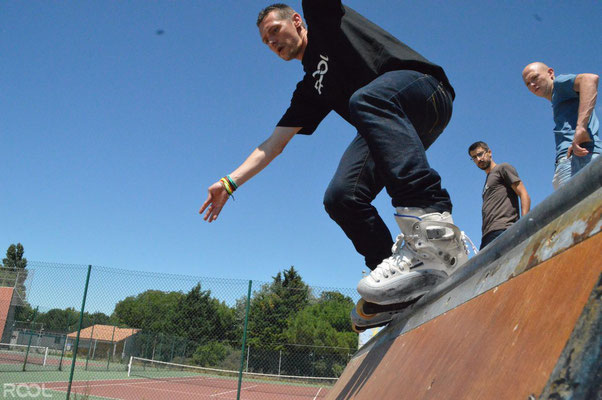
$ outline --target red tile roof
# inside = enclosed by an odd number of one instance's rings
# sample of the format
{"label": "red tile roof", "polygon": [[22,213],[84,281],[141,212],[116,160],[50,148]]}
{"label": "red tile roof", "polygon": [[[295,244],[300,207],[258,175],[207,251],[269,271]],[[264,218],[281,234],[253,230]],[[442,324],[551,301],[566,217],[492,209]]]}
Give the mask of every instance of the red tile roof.
{"label": "red tile roof", "polygon": [[[119,342],[124,340],[129,337],[134,335],[140,331],[140,329],[128,328],[121,328],[109,325],[101,325],[97,324],[83,329],[80,334],[80,339],[90,339],[90,338],[102,341],[111,342]],[[68,334],[69,338],[75,339],[77,335],[77,331]]]}

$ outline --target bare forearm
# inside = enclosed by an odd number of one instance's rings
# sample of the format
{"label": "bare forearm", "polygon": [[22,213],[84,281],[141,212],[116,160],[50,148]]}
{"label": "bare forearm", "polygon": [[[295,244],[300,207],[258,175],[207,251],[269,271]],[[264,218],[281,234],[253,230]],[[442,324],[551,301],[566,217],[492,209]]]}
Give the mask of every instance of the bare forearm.
{"label": "bare forearm", "polygon": [[280,154],[291,139],[301,128],[287,128],[277,127],[272,135],[252,152],[244,162],[229,175],[239,187],[261,171],[275,159]]}
{"label": "bare forearm", "polygon": [[521,217],[527,214],[530,210],[531,201],[529,196],[527,193],[523,193],[525,194],[520,196],[521,210]]}
{"label": "bare forearm", "polygon": [[531,203],[530,197],[528,193],[524,184],[520,181],[512,185],[512,188],[520,200],[521,210],[521,217],[525,215],[529,212]]}
{"label": "bare forearm", "polygon": [[577,127],[587,128],[590,119],[597,100],[598,84],[599,77],[594,74],[581,74],[576,89],[579,93],[579,103],[577,123]]}
{"label": "bare forearm", "polygon": [[240,186],[260,172],[276,158],[280,151],[267,150],[260,146],[255,149],[243,163],[230,174],[231,178],[235,181],[238,186]]}
{"label": "bare forearm", "polygon": [[270,163],[276,156],[282,152],[284,148],[291,139],[301,128],[287,128],[277,127],[269,138],[252,152],[250,156],[235,170],[228,176],[223,178],[211,185],[208,189],[208,194],[207,198],[201,207],[198,213],[202,214],[206,211],[203,217],[205,221],[211,222],[217,219],[228,199],[237,188],[258,173]]}

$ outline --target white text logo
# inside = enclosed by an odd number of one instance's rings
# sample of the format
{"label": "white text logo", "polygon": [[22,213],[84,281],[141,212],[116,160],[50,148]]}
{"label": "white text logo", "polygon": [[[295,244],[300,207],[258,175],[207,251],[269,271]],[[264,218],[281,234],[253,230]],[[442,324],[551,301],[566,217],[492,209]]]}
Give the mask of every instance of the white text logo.
{"label": "white text logo", "polygon": [[18,384],[11,383],[7,383],[3,385],[3,389],[2,394],[4,399],[13,398],[50,398],[53,396],[51,394],[46,392],[44,385],[32,384],[16,383]]}
{"label": "white text logo", "polygon": [[312,74],[312,77],[316,77],[318,74],[319,76],[314,86],[320,95],[321,95],[321,90],[323,87],[322,81],[323,81],[324,76],[328,71],[328,57],[326,57],[322,55],[320,55],[321,60],[320,61],[317,66],[317,70]]}

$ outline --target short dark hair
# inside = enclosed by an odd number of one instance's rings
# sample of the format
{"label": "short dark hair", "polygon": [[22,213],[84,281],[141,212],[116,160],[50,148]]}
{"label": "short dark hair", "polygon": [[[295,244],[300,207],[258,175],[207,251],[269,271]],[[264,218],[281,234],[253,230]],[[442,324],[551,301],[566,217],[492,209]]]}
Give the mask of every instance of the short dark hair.
{"label": "short dark hair", "polygon": [[292,17],[296,12],[289,6],[285,4],[281,3],[276,3],[262,9],[258,16],[256,24],[258,27],[269,13],[270,14],[273,11],[277,11],[279,19],[288,19]]}
{"label": "short dark hair", "polygon": [[479,147],[480,147],[484,150],[487,151],[489,150],[489,146],[485,142],[481,141],[478,141],[474,143],[468,148],[468,153],[470,156],[470,152],[474,150]]}

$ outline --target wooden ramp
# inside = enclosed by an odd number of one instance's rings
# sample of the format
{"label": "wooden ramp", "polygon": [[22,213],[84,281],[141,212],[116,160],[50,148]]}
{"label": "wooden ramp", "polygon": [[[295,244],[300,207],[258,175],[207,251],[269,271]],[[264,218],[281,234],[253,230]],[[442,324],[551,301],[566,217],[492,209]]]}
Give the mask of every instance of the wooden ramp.
{"label": "wooden ramp", "polygon": [[350,362],[335,386],[329,393],[327,399],[525,399],[602,399],[601,331],[602,263],[602,158],[559,191],[553,194],[484,251],[469,261],[465,268],[440,287],[418,302],[412,310],[398,318],[363,347]]}

